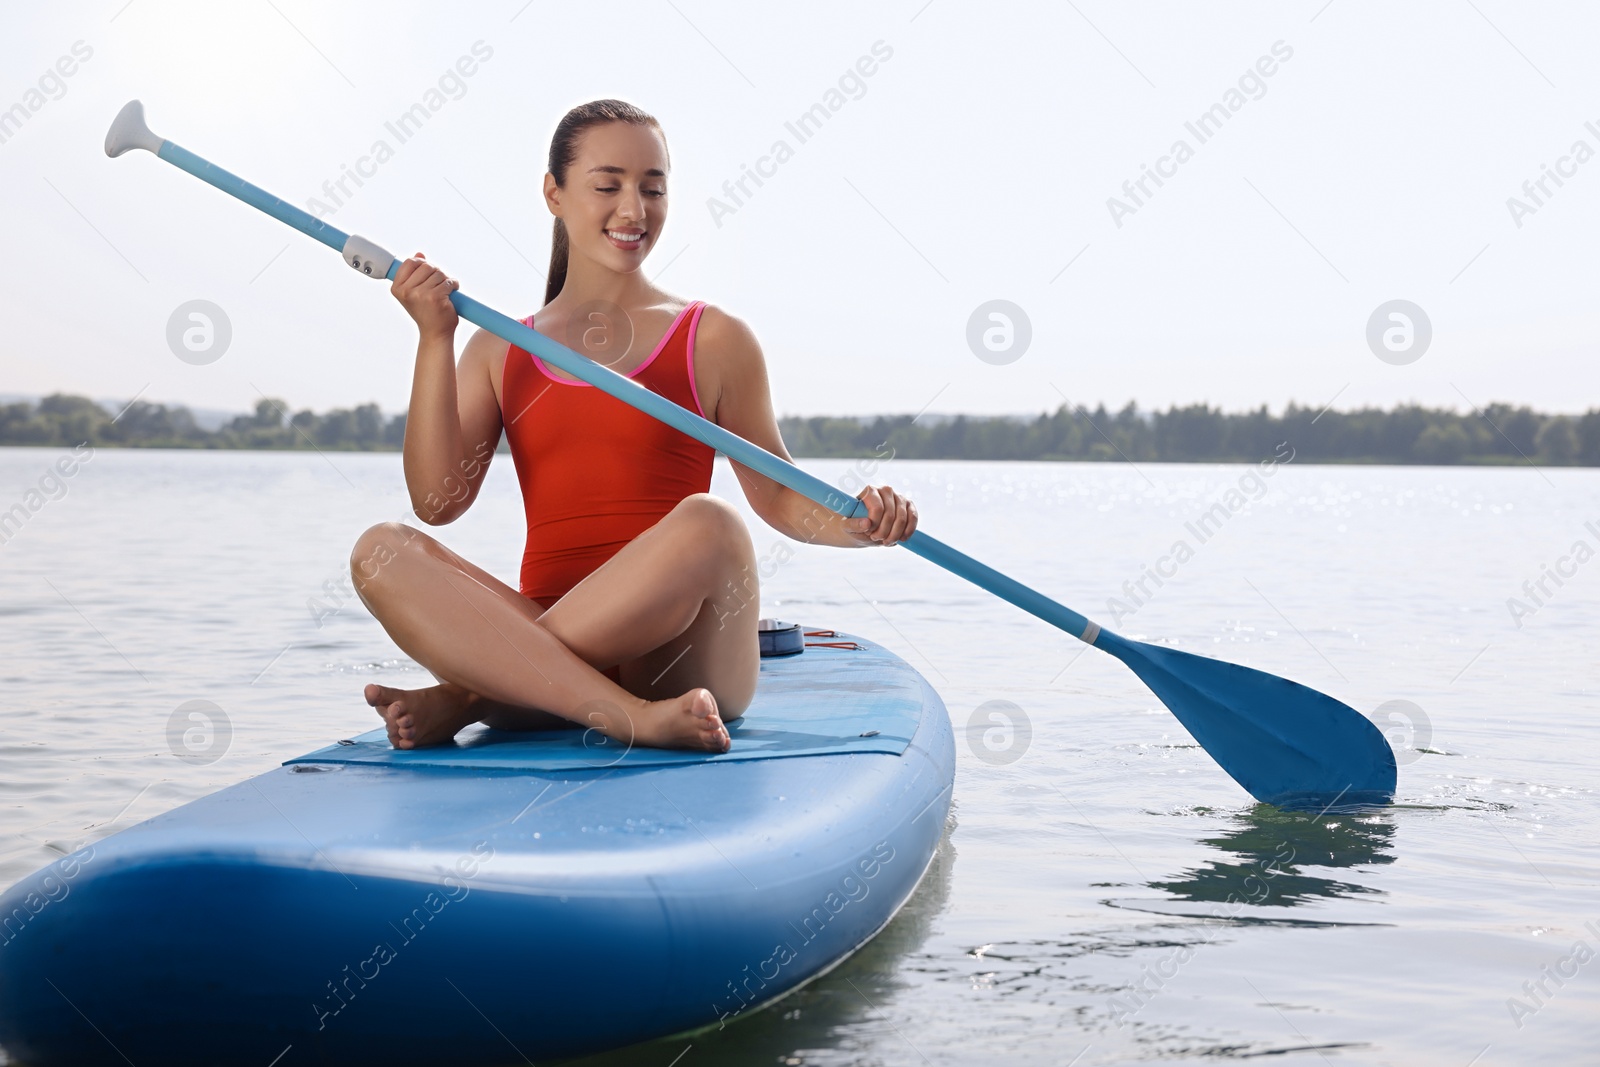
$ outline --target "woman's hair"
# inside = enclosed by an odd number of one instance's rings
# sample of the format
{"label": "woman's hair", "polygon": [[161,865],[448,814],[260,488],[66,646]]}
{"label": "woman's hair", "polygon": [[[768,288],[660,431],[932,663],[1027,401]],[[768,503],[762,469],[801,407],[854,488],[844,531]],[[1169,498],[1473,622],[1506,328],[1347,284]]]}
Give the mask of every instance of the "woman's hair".
{"label": "woman's hair", "polygon": [[[617,99],[601,99],[573,107],[559,122],[553,135],[549,151],[548,168],[558,187],[564,188],[569,167],[576,160],[579,138],[589,128],[614,122],[653,127],[665,139],[660,124],[654,117],[633,105]],[[545,299],[547,305],[562,290],[567,272],[569,253],[569,239],[563,220],[558,217],[554,221],[552,249]]]}

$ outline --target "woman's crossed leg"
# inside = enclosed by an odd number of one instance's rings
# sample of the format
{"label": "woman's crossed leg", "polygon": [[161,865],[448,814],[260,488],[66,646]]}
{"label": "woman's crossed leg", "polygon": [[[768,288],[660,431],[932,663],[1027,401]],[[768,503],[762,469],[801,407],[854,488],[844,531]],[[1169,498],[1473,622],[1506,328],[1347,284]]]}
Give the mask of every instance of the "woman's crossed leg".
{"label": "woman's crossed leg", "polygon": [[[723,750],[730,744],[724,724],[742,714],[753,696],[760,662],[756,623],[759,600],[753,548],[743,521],[730,505],[708,493],[691,495],[546,610],[420,531],[401,523],[384,523],[365,531],[352,552],[352,572],[358,594],[402,650],[438,677],[440,685],[408,692],[370,684],[365,696],[386,722],[391,742],[401,749],[443,743],[476,720],[502,729],[537,729],[569,722],[596,729],[626,744]],[[617,666],[620,685],[600,671]]]}

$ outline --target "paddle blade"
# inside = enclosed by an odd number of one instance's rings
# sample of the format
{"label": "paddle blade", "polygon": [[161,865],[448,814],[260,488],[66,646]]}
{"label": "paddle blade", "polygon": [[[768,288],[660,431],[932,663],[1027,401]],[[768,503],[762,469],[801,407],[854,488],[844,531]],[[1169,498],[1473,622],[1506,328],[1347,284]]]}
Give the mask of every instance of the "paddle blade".
{"label": "paddle blade", "polygon": [[1095,645],[1119,658],[1143,680],[1219,765],[1256,799],[1284,808],[1323,809],[1334,806],[1390,803],[1397,780],[1393,751],[1377,727],[1348,705],[1308,687],[1262,671],[1102,632]]}

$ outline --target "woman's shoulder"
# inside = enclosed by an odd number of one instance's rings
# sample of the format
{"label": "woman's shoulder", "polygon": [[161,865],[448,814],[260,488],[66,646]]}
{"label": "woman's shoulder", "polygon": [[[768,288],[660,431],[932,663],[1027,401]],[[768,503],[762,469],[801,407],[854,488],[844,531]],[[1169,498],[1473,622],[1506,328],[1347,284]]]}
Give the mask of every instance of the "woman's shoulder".
{"label": "woman's shoulder", "polygon": [[508,343],[485,329],[479,328],[473,332],[463,347],[458,358],[458,367],[462,370],[483,371],[492,374],[504,363],[504,358],[509,352]]}
{"label": "woman's shoulder", "polygon": [[696,332],[696,353],[735,362],[751,358],[760,359],[760,348],[754,333],[746,321],[719,305],[704,302]]}

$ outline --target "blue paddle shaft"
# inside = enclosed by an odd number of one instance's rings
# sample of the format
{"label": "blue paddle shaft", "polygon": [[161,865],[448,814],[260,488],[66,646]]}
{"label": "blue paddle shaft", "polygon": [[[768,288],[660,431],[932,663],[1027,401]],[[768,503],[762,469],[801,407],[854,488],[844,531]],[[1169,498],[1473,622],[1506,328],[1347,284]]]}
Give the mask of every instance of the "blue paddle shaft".
{"label": "blue paddle shaft", "polygon": [[948,545],[918,530],[902,543],[907,549],[1091,645],[1096,643],[1102,629],[1084,616]]}
{"label": "blue paddle shaft", "polygon": [[[918,530],[903,543],[909,550],[1123,661],[1160,697],[1218,763],[1259,801],[1328,807],[1348,798],[1381,804],[1394,794],[1396,765],[1391,748],[1376,727],[1353,709],[1324,694],[1268,673],[1118,637],[1083,616]],[[780,458],[458,291],[450,297],[460,316],[848,519],[860,515],[862,502]],[[371,277],[394,278],[401,261],[369,240],[347,234],[148,130],[140,103],[127,104],[109,131],[105,151],[113,157],[140,147],[334,249],[356,270]]]}
{"label": "blue paddle shaft", "polygon": [[[860,501],[790,463],[623,376],[580,355],[556,341],[458,291],[452,294],[452,301],[463,318],[712,447],[740,463],[848,518],[856,516],[862,508]],[[1084,617],[919,530],[902,542],[907,549],[1091,644],[1098,629]],[[396,259],[388,274],[392,279],[400,263]]]}
{"label": "blue paddle shaft", "polygon": [[[858,500],[820,479],[631,380],[580,355],[565,346],[457,291],[451,297],[461,317],[609,393],[613,396],[722,452],[727,456],[848,518],[857,515],[862,506]],[[902,542],[907,549],[1064,630],[1081,638],[1092,624],[1081,615],[919,530]],[[397,259],[388,276],[399,268]],[[1094,632],[1083,638],[1093,643]]]}
{"label": "blue paddle shaft", "polygon": [[[858,499],[629,379],[582,356],[567,347],[457,290],[450,298],[461,317],[720,452],[742,464],[847,518],[856,517],[864,507]],[[919,530],[903,542],[905,548],[1092,645],[1100,630],[1089,619]],[[344,254],[351,236],[167,139],[156,153],[164,160],[332,248]],[[394,279],[402,261],[395,257],[383,277]]]}
{"label": "blue paddle shaft", "polygon": [[[582,356],[528,326],[501,313],[456,290],[450,297],[461,317],[661,421],[845,517],[854,517],[864,506],[856,498],[633,381]],[[398,259],[388,274],[391,279],[399,264]]]}
{"label": "blue paddle shaft", "polygon": [[163,140],[157,153],[160,158],[334,249],[341,253],[350,236],[323,222],[300,208],[288,203],[245,180],[168,140]]}

